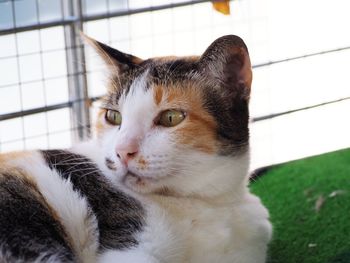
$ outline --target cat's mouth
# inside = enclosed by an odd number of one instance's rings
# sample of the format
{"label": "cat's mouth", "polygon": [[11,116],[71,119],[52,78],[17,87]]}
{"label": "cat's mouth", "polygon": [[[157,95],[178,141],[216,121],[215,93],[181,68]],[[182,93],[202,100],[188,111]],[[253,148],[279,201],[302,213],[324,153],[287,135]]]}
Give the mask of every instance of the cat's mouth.
{"label": "cat's mouth", "polygon": [[133,180],[135,183],[140,184],[155,182],[158,180],[156,178],[148,177],[140,175],[137,174],[130,171],[128,171],[125,176],[124,179],[124,181],[128,180],[128,178]]}

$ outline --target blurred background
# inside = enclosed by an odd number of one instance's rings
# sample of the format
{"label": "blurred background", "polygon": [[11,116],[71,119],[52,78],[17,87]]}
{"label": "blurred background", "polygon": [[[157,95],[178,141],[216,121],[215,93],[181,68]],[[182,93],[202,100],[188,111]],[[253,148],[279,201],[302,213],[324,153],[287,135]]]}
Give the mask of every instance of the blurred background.
{"label": "blurred background", "polygon": [[251,104],[251,131],[252,169],[350,147],[350,2],[346,0],[229,0],[230,12],[225,15],[215,10],[211,1],[158,0],[0,0],[0,152],[38,148],[64,148],[91,136],[94,118],[100,96],[104,94],[106,73],[102,63],[94,52],[80,43],[79,30],[120,50],[143,58],[166,55],[200,55],[212,41],[225,34],[236,34],[244,39],[249,49],[254,71]]}

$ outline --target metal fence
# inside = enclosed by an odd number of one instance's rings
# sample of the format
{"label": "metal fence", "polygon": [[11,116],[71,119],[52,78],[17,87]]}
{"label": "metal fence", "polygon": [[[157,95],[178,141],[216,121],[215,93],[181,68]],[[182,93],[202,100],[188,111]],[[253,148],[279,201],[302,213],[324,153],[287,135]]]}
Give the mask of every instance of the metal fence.
{"label": "metal fence", "polygon": [[[237,17],[219,21],[208,12],[209,1],[199,0],[190,1],[178,0],[173,1],[107,0],[98,1],[86,0],[11,0],[2,0],[0,4],[0,69],[3,77],[0,81],[0,152],[14,149],[44,147],[60,147],[69,146],[72,141],[84,139],[90,136],[91,128],[90,108],[103,92],[95,92],[97,68],[82,45],[78,31],[86,31],[94,36],[102,36],[100,40],[121,48],[127,43],[126,52],[132,41],[134,47],[138,47],[137,37],[141,39],[140,43],[149,49],[158,49],[150,55],[162,55],[162,44],[157,46],[158,38],[172,46],[172,50],[164,49],[164,53],[190,54],[207,45],[208,34],[212,36],[227,33],[243,34],[255,47],[250,49],[256,52],[253,68],[270,70],[274,66],[335,53],[348,52],[350,46],[346,45],[323,47],[319,50],[307,49],[301,53],[292,53],[282,57],[260,55],[269,53],[265,36],[256,37],[255,26],[267,32],[266,28],[261,26],[269,22],[267,18],[255,14],[255,6],[262,8],[257,1],[230,1],[233,5],[232,12],[238,12]],[[287,108],[265,111],[255,110],[261,114],[253,114],[253,121],[261,121],[287,114],[350,99],[350,94],[342,92],[335,96],[309,102],[305,104],[296,104]],[[129,27],[130,19],[137,16],[140,21],[135,27],[144,27],[147,33],[136,36],[127,28],[125,35],[118,37],[118,29],[110,28],[120,26]],[[161,13],[163,17],[172,16],[172,22],[163,26],[171,27],[171,35],[162,30],[157,30],[161,21],[152,21],[147,25],[150,17]],[[108,37],[89,29],[99,22],[104,23]],[[194,44],[186,43],[186,37],[191,37],[195,34]],[[186,18],[187,25],[177,26],[178,22]],[[177,30],[183,30],[184,33],[176,37]],[[148,44],[149,35],[152,35],[152,44]],[[176,50],[175,46],[182,46],[182,51]],[[31,102],[26,99],[31,97]]]}
{"label": "metal fence", "polygon": [[[15,45],[12,54],[5,54],[0,59],[5,63],[10,59],[15,60],[16,66],[17,80],[0,85],[0,88],[18,88],[17,102],[13,101],[11,103],[19,103],[20,110],[10,112],[6,109],[1,110],[0,121],[21,118],[23,137],[27,137],[23,127],[24,117],[40,113],[45,113],[61,109],[70,109],[71,127],[73,140],[88,138],[90,133],[90,107],[92,102],[100,97],[89,97],[87,85],[84,47],[78,33],[83,30],[83,23],[91,21],[166,9],[190,5],[207,1],[190,1],[174,3],[162,1],[167,4],[149,6],[148,2],[144,8],[140,2],[137,8],[133,8],[129,5],[129,1],[104,1],[104,8],[95,11],[93,1],[81,0],[70,1],[66,0],[47,1],[31,0],[0,1],[0,14],[2,18],[0,26],[0,36],[3,40],[3,45]],[[66,101],[59,103],[50,103],[44,98],[44,105],[40,107],[31,107],[27,109],[23,102],[23,86],[31,84],[36,85],[43,85],[44,92],[48,92],[45,86],[50,85],[50,80],[57,80],[62,78],[67,82],[68,94]],[[50,63],[55,63],[55,61],[47,62],[42,58],[47,54],[60,51],[65,57],[66,66],[60,73],[46,76],[44,67]],[[21,54],[20,45],[22,33],[33,32],[38,32],[38,49]],[[21,64],[26,56],[38,56],[38,63],[32,67],[40,66],[39,72],[36,77],[30,78],[23,77],[26,70],[30,75],[30,65],[24,68]],[[43,45],[43,37],[64,38],[64,46],[50,48],[46,51]],[[52,34],[47,36],[43,30],[53,28],[62,36]],[[13,37],[10,42],[5,36]],[[50,128],[46,127],[48,136]],[[7,100],[4,94],[1,99]],[[46,114],[44,122],[48,122]],[[98,1],[100,6],[103,1]],[[23,142],[26,138],[20,138]],[[11,143],[11,139],[6,142]],[[48,17],[45,12],[49,13]]]}

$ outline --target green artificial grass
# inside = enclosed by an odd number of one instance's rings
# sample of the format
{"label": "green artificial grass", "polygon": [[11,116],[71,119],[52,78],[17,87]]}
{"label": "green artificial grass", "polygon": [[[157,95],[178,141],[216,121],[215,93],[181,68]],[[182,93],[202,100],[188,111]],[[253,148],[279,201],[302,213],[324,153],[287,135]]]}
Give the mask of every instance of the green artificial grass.
{"label": "green artificial grass", "polygon": [[268,209],[273,226],[273,239],[269,247],[268,263],[350,263],[350,149],[339,151],[279,165],[267,171],[265,175],[259,178],[251,184],[252,191],[259,196]]}

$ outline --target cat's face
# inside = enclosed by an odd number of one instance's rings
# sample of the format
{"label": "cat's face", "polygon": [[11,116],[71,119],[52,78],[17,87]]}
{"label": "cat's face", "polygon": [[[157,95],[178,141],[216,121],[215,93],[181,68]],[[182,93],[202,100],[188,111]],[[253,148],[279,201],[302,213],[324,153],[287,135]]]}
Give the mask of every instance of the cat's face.
{"label": "cat's face", "polygon": [[120,52],[93,40],[89,40],[100,53],[110,67],[111,79],[97,123],[98,136],[103,149],[106,164],[110,171],[110,179],[121,182],[134,191],[145,193],[156,192],[167,194],[189,195],[194,194],[215,194],[226,190],[234,184],[242,184],[247,171],[248,129],[248,104],[251,81],[251,68],[247,50],[242,40],[234,36],[226,36],[215,41],[201,57],[190,57],[184,58],[168,57],[143,60]]}

